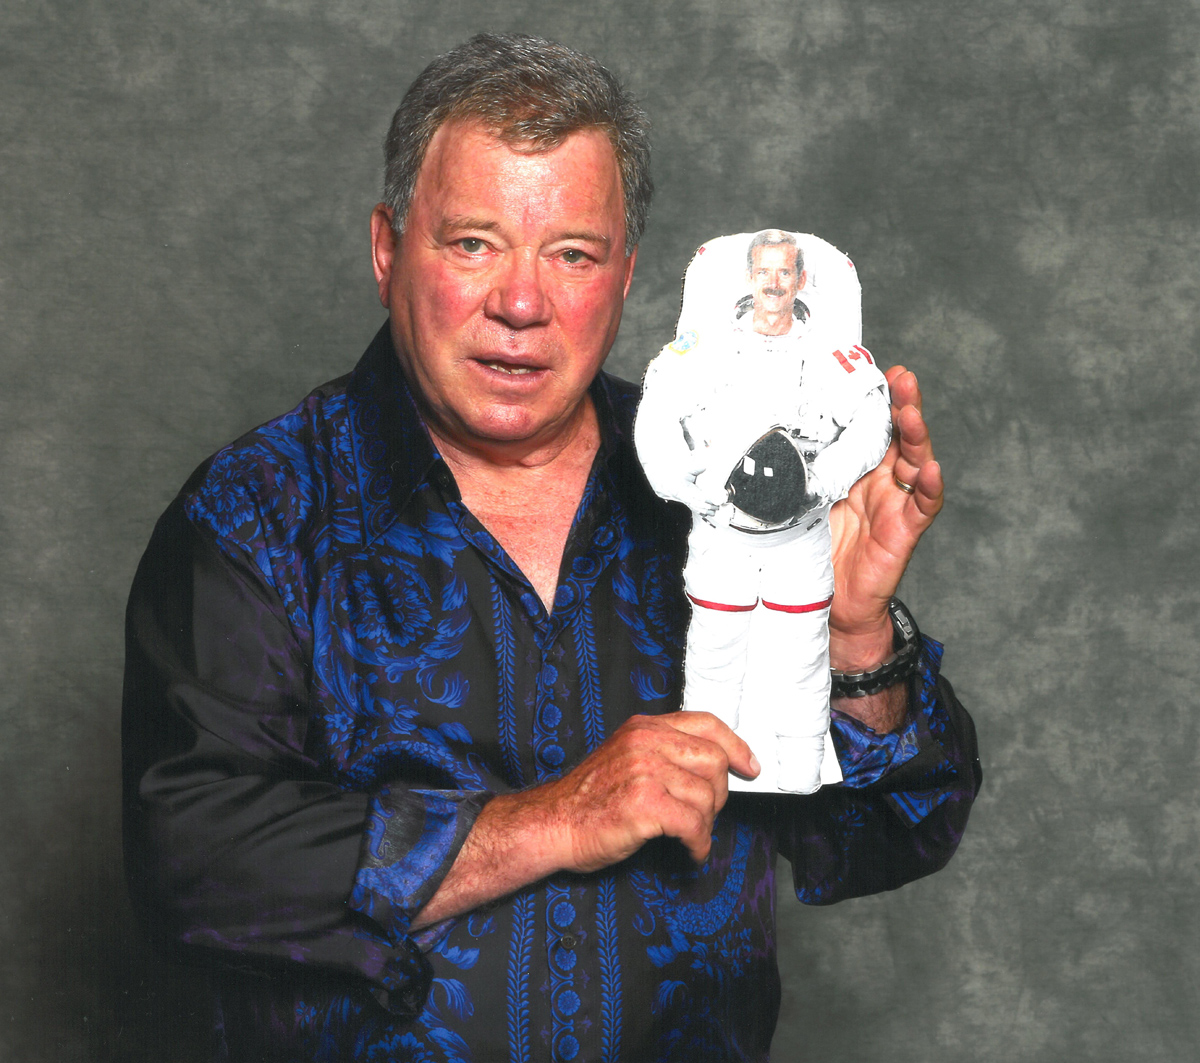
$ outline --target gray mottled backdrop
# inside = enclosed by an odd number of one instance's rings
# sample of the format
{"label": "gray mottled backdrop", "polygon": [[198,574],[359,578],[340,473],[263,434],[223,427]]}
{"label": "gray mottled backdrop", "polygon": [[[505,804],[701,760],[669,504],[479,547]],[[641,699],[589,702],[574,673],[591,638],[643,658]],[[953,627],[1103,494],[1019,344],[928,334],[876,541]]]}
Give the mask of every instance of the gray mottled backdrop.
{"label": "gray mottled backdrop", "polygon": [[704,238],[771,225],[815,231],[852,253],[863,277],[867,346],[919,371],[948,482],[948,505],[907,577],[905,594],[925,627],[948,643],[946,669],[978,720],[988,780],[958,857],[946,872],[896,893],[820,911],[783,903],[779,916],[785,991],[776,1058],[861,1061],[1194,1060],[1200,1050],[1200,813],[1197,800],[1197,291],[1200,254],[1200,8],[1190,0],[852,0],[616,3],[359,0],[9,0],[0,7],[0,672],[0,1059],[19,1061],[194,1059],[194,985],[153,961],[138,942],[123,894],[118,846],[118,716],[123,598],[153,521],[190,470],[212,450],[351,366],[381,320],[368,263],[367,216],[377,196],[381,135],[405,85],[432,55],[480,28],[537,31],[592,52],[626,76],[654,118],[659,195],[611,368],[634,378],[672,329],[683,265]]}

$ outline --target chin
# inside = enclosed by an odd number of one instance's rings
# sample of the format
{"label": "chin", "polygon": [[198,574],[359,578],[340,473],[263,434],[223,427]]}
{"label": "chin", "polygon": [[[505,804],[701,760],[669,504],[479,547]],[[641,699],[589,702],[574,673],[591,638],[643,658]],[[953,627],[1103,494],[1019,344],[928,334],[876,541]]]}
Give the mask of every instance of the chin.
{"label": "chin", "polygon": [[498,443],[517,442],[534,437],[546,427],[552,419],[548,416],[540,416],[529,409],[508,407],[501,410],[489,411],[466,422],[464,426],[469,433],[476,438]]}

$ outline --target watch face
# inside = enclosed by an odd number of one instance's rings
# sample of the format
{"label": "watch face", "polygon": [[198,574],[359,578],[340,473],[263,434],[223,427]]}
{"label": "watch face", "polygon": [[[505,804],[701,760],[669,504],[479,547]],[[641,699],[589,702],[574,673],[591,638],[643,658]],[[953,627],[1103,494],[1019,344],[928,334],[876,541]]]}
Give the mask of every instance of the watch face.
{"label": "watch face", "polygon": [[808,476],[805,461],[792,437],[781,428],[775,428],[760,437],[746,452],[732,471],[725,485],[731,500],[740,511],[765,525],[783,528],[795,524],[807,510],[805,500]]}

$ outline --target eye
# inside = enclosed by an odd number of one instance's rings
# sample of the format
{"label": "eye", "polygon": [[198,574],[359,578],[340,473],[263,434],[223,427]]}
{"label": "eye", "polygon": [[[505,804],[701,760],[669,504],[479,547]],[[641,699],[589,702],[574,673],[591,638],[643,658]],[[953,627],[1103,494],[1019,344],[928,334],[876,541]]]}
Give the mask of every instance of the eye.
{"label": "eye", "polygon": [[588,260],[588,256],[582,250],[575,248],[568,248],[562,252],[562,259],[569,264],[580,264]]}
{"label": "eye", "polygon": [[478,254],[485,250],[485,244],[480,238],[470,237],[459,239],[457,242],[461,249],[465,252],[472,255]]}

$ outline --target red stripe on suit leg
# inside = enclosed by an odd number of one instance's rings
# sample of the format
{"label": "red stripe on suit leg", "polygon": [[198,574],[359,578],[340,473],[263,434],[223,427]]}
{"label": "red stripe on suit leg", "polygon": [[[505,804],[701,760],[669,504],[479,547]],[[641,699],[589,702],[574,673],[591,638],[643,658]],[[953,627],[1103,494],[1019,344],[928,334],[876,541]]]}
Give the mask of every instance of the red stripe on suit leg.
{"label": "red stripe on suit leg", "polygon": [[820,602],[802,605],[786,605],[768,602],[764,599],[762,603],[766,608],[787,613],[807,613],[821,610],[829,606],[832,601],[832,596]]}
{"label": "red stripe on suit leg", "polygon": [[689,593],[686,597],[695,605],[701,607],[718,611],[731,612],[739,612],[750,611],[757,607],[757,598],[754,604],[747,605],[734,605],[718,603],[699,599],[693,596]]}

